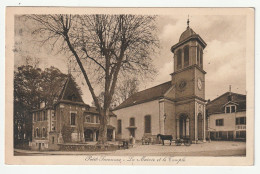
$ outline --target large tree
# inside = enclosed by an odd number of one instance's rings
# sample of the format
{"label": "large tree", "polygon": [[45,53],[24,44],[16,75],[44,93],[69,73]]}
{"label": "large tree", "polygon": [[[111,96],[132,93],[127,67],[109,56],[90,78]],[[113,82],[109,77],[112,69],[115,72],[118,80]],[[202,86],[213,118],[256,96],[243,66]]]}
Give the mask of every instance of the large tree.
{"label": "large tree", "polygon": [[[63,52],[70,53],[74,58],[83,75],[96,107],[100,114],[100,129],[99,144],[105,144],[107,140],[107,127],[110,107],[113,97],[118,79],[122,77],[125,78],[130,75],[134,74],[137,76],[146,75],[154,72],[151,56],[154,52],[156,47],[158,47],[158,40],[156,36],[156,16],[134,15],[28,15],[27,17],[35,23],[35,29],[33,32],[41,39],[43,44],[49,43],[48,45],[56,46],[59,52]],[[93,87],[98,84],[104,94],[103,105],[99,101],[96,92]]]}
{"label": "large tree", "polygon": [[[113,109],[124,101],[129,97],[137,92],[138,92],[140,82],[139,82],[138,78],[134,77],[132,78],[126,79],[122,79],[122,81],[119,81],[121,82],[117,84],[115,93],[114,94],[113,98],[110,104],[110,108]],[[103,105],[104,101],[104,92],[101,92],[98,96],[99,103]],[[93,101],[92,104],[93,105],[95,105]]]}

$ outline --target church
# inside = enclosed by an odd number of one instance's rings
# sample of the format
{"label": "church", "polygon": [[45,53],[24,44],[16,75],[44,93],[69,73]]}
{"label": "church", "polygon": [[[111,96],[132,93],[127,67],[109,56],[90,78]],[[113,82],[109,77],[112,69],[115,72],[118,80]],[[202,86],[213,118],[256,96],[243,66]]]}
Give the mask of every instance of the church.
{"label": "church", "polygon": [[186,30],[181,35],[178,42],[170,48],[174,56],[174,63],[173,72],[171,75],[171,81],[167,82],[139,92],[131,96],[114,109],[113,111],[117,117],[117,126],[116,139],[126,139],[132,136],[137,140],[140,140],[146,136],[155,140],[157,134],[172,135],[174,139],[189,137],[193,143],[204,142],[206,141],[206,110],[205,89],[205,76],[206,72],[203,69],[203,51],[207,44],[205,42],[189,25],[189,21],[188,19]]}

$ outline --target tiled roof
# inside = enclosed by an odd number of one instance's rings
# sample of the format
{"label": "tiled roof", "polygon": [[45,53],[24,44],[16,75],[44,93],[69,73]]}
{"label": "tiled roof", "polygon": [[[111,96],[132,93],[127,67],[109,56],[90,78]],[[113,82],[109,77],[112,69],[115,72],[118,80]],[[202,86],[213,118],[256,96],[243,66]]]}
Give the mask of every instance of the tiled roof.
{"label": "tiled roof", "polygon": [[172,85],[171,86],[171,81],[169,81],[164,83],[153,87],[136,93],[131,96],[123,102],[117,107],[113,110],[116,110],[127,107],[138,104],[145,102],[154,100],[164,96],[165,93],[169,90]]}
{"label": "tiled roof", "polygon": [[73,97],[76,99],[73,101],[78,102],[84,103],[82,99],[80,94],[79,93],[78,89],[76,88],[76,84],[73,80],[71,76],[69,75],[64,85],[59,97],[58,101],[65,100],[71,100],[72,96]]}
{"label": "tiled roof", "polygon": [[232,98],[232,100],[231,101],[237,104],[237,112],[245,111],[246,109],[246,95],[234,93],[232,92],[227,92],[222,95],[211,101],[207,104],[207,109],[208,115],[220,113],[225,113],[225,109],[224,105],[228,103],[229,102],[228,98],[229,94]]}

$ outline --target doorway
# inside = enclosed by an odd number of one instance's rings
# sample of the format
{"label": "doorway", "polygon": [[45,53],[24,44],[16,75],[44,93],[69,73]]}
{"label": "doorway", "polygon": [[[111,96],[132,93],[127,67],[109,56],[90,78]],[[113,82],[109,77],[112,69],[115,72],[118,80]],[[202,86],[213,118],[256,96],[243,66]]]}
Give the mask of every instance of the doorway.
{"label": "doorway", "polygon": [[130,136],[135,137],[135,129],[131,128],[129,129],[130,135]]}
{"label": "doorway", "polygon": [[89,129],[85,129],[84,133],[85,141],[93,141],[93,131]]}
{"label": "doorway", "polygon": [[185,138],[189,136],[189,119],[186,115],[182,115],[180,116],[179,125],[179,136],[181,139]]}

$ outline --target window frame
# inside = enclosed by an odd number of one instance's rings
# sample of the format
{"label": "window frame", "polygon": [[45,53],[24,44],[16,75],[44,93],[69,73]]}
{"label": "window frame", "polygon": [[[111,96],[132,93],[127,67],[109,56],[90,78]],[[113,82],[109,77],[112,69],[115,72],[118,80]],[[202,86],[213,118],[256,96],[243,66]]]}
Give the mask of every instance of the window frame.
{"label": "window frame", "polygon": [[[131,117],[129,120],[129,126],[135,126],[135,117]],[[132,125],[132,123],[133,123],[133,124]]]}
{"label": "window frame", "polygon": [[[76,119],[77,113],[75,112],[70,112],[70,125],[71,127],[75,127],[76,125]],[[74,124],[72,124],[72,116],[74,116]]]}
{"label": "window frame", "polygon": [[[246,125],[246,117],[236,117],[236,125]],[[241,121],[242,120],[244,121]],[[241,124],[241,122],[242,122],[242,123]]]}
{"label": "window frame", "polygon": [[46,138],[47,136],[46,128],[44,126],[42,129],[42,138]]}
{"label": "window frame", "polygon": [[[226,106],[225,107],[225,113],[236,113],[237,112],[237,108],[236,105],[228,105]],[[232,108],[234,108],[234,112],[232,112]]]}
{"label": "window frame", "polygon": [[189,65],[190,59],[189,61],[190,56],[190,52],[189,54],[190,49],[188,45],[183,48],[184,56],[184,67],[188,67]]}
{"label": "window frame", "polygon": [[[117,132],[118,134],[122,134],[122,120],[120,119],[118,120],[117,121],[117,129],[118,127]],[[120,123],[120,124],[119,125],[119,123]]]}
{"label": "window frame", "polygon": [[[152,119],[151,115],[145,115],[144,118],[144,133],[147,134],[151,134],[152,132]],[[148,122],[147,124],[147,119],[145,118],[149,118],[149,126],[147,129]],[[149,131],[147,131],[148,129],[149,127]]]}
{"label": "window frame", "polygon": [[223,118],[221,119],[216,119],[215,125],[218,126],[224,126],[224,119]]}
{"label": "window frame", "polygon": [[177,70],[181,69],[182,67],[182,50],[180,49],[178,50],[177,51]]}

